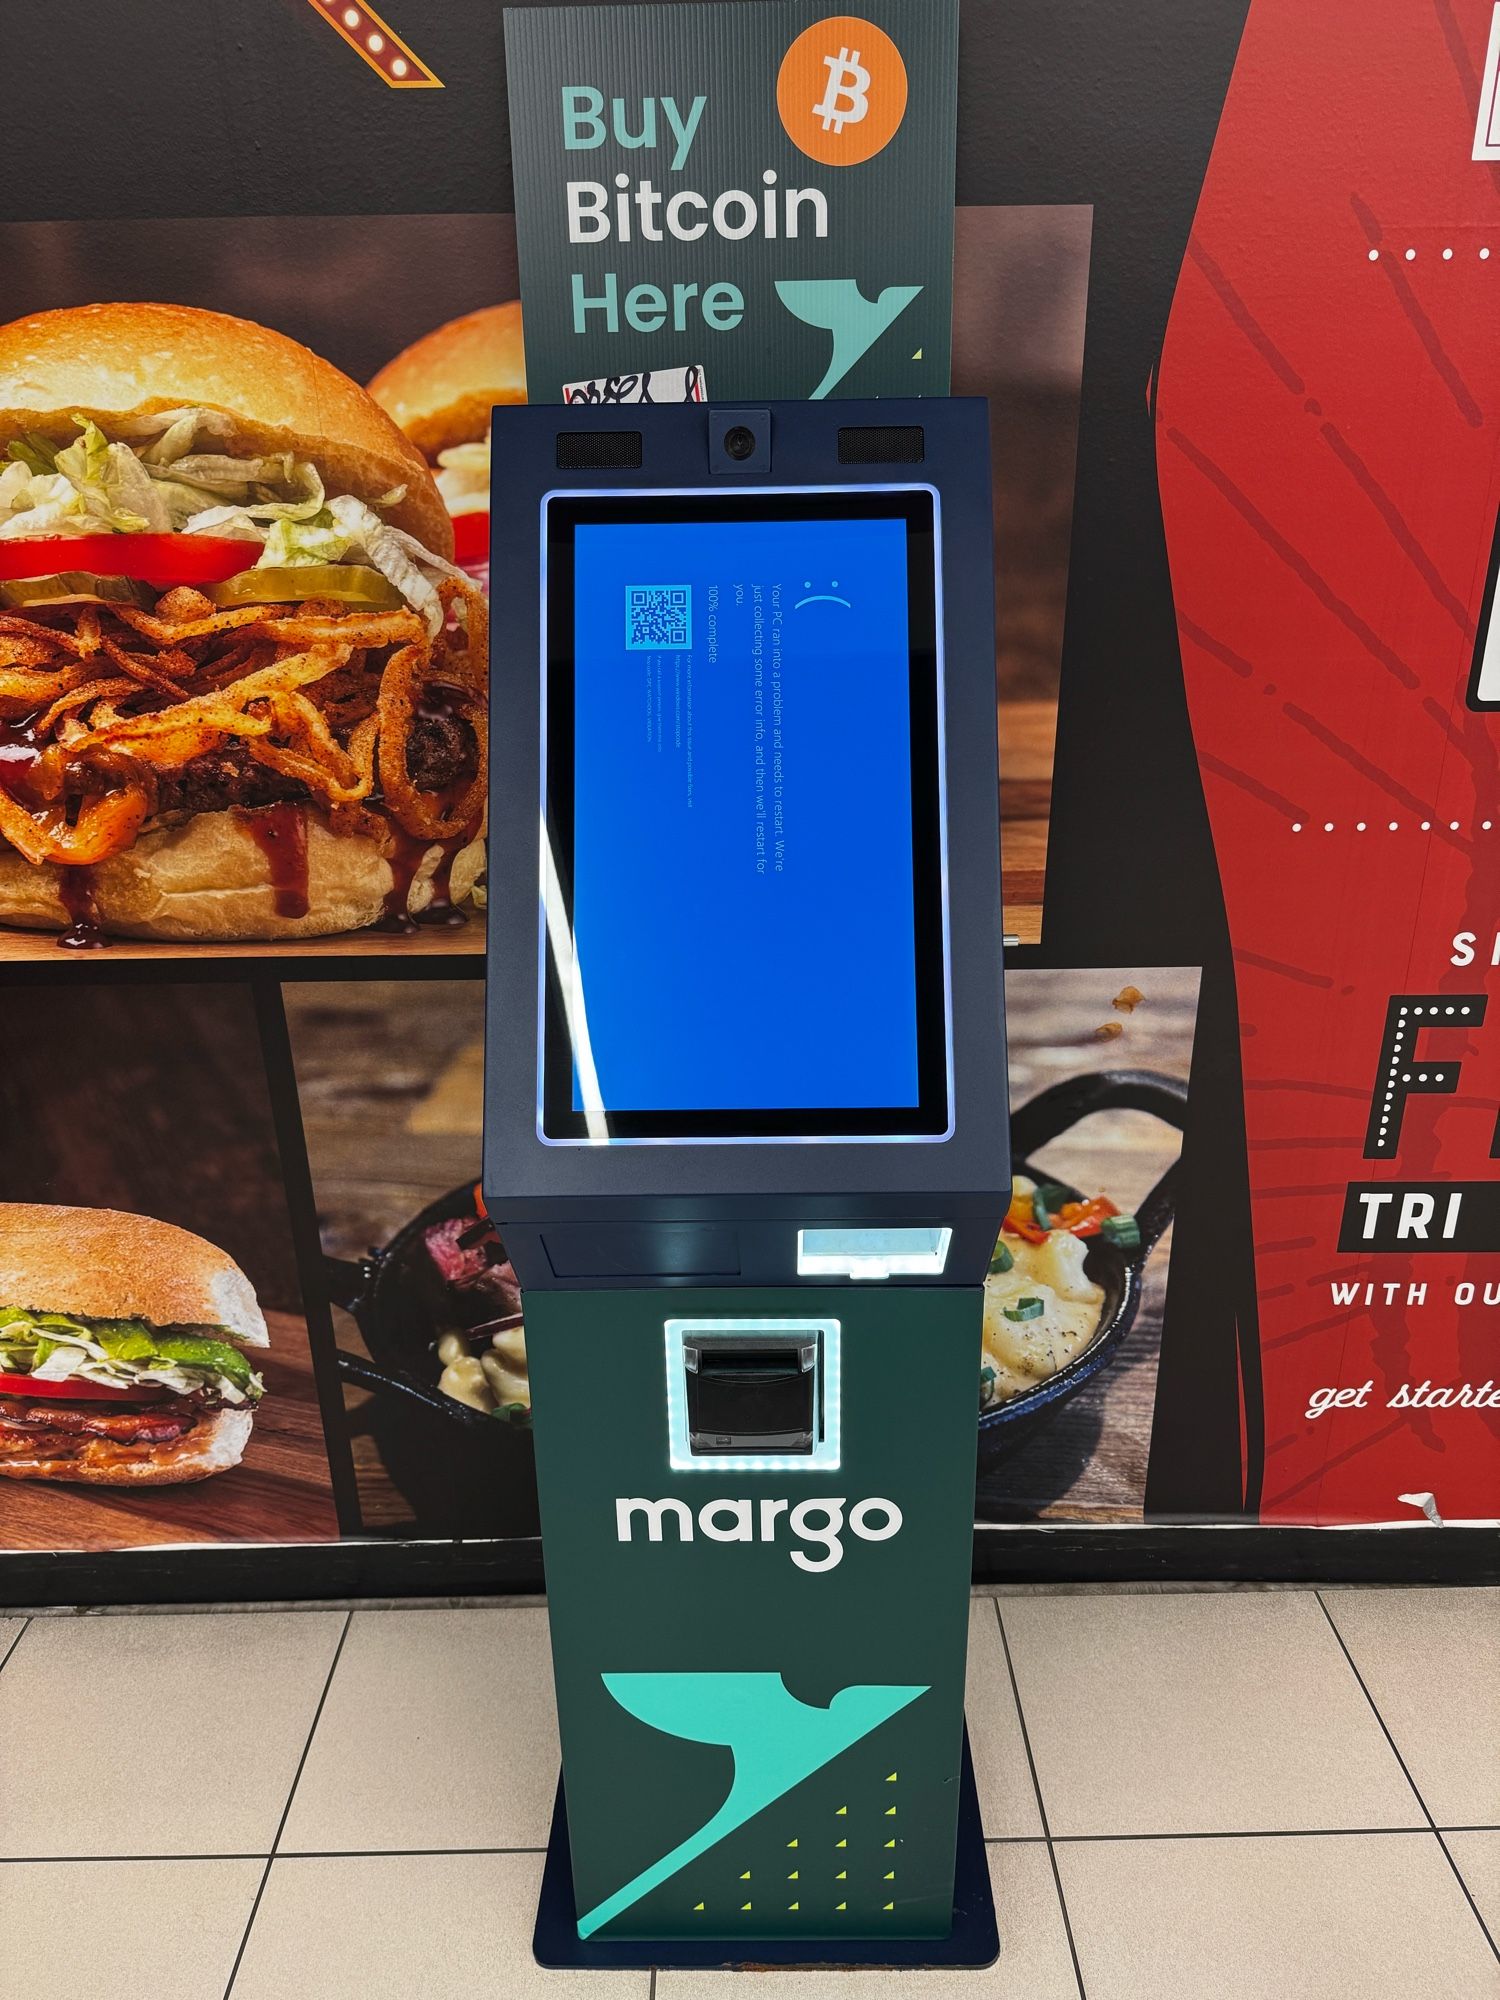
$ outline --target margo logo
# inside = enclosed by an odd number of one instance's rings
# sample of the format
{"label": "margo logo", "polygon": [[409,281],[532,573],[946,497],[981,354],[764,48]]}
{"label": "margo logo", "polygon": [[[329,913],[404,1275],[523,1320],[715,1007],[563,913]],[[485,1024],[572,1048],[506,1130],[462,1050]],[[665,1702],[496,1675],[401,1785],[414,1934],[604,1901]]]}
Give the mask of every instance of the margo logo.
{"label": "margo logo", "polygon": [[[791,1536],[822,1551],[816,1556],[801,1548],[789,1548],[790,1561],[810,1574],[834,1570],[844,1558],[845,1498],[807,1499],[793,1505],[787,1498],[720,1498],[705,1501],[697,1510],[696,1529],[707,1541],[776,1543],[782,1515]],[[678,1498],[616,1498],[617,1539],[623,1543],[633,1542],[637,1518],[644,1522],[648,1542],[663,1542],[668,1518],[674,1523],[679,1544],[692,1541],[695,1533],[694,1511]],[[847,1517],[847,1530],[862,1541],[883,1542],[897,1535],[904,1524],[901,1510],[893,1501],[873,1496],[854,1503]]]}

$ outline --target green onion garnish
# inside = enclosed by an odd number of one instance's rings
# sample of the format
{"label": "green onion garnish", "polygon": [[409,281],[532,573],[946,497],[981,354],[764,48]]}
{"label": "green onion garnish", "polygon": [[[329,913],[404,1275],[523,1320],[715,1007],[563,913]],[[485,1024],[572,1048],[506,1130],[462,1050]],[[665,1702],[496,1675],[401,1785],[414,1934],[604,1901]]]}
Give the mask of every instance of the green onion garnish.
{"label": "green onion garnish", "polygon": [[1012,1254],[1001,1240],[997,1245],[988,1266],[990,1273],[1002,1273],[1008,1271],[1013,1267],[1014,1259]]}
{"label": "green onion garnish", "polygon": [[1043,1183],[1036,1186],[1032,1199],[1034,1219],[1038,1227],[1049,1230],[1056,1227],[1056,1211],[1070,1198],[1069,1191],[1055,1183]]}
{"label": "green onion garnish", "polygon": [[1005,1317],[1014,1322],[1024,1322],[1042,1316],[1045,1310],[1044,1301],[1033,1296],[1023,1296],[1014,1307],[1007,1306],[1002,1309]]}
{"label": "green onion garnish", "polygon": [[1099,1232],[1102,1238],[1122,1250],[1133,1250],[1141,1247],[1142,1239],[1137,1218],[1129,1213],[1103,1218]]}

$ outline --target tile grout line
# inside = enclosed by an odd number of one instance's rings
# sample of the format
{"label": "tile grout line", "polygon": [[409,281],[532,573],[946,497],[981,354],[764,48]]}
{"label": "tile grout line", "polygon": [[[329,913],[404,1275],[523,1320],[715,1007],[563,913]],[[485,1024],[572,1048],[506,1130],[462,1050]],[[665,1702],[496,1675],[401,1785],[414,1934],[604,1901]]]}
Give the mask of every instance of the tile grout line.
{"label": "tile grout line", "polygon": [[345,1613],[344,1624],[311,1723],[261,1877],[222,1999],[229,2000],[249,1941],[268,1879],[322,1712],[337,1669],[354,1614],[352,1610]]}
{"label": "tile grout line", "polygon": [[[1158,1842],[1254,1839],[1353,1838],[1393,1836],[1420,1837],[1426,1829],[1419,1825],[1376,1827],[1322,1827],[1243,1829],[1222,1829],[1211,1831],[1169,1830],[1052,1836],[1053,1845],[1092,1844],[1150,1841]],[[997,1836],[985,1838],[985,1846],[1040,1844],[1035,1836]],[[1500,1832],[1500,1826],[1466,1825],[1431,1830],[1445,1833]]]}
{"label": "tile grout line", "polygon": [[278,1847],[270,1859],[321,1859],[342,1860],[364,1858],[441,1858],[467,1855],[496,1856],[545,1855],[548,1850],[544,1847],[462,1847],[348,1850],[342,1849],[320,1850],[285,1850]]}
{"label": "tile grout line", "polygon": [[1057,1859],[1022,1704],[998,1597],[994,1598],[996,1622],[1002,1646],[1042,1828],[1061,1913],[1080,2000],[1086,2000],[1086,1992]]}
{"label": "tile grout line", "polygon": [[[200,1853],[61,1855],[0,1855],[0,1867],[76,1863],[92,1865],[197,1861],[296,1859],[417,1858],[546,1855],[545,1847],[458,1847],[454,1848],[291,1850],[277,1849],[274,1857],[263,1851]],[[1466,1828],[1462,1830],[1500,1830]]]}
{"label": "tile grout line", "polygon": [[20,1627],[0,1658],[0,1672],[2,1670],[14,1652],[25,1632],[28,1628],[31,1621],[30,1616],[23,1618]]}
{"label": "tile grout line", "polygon": [[179,1853],[150,1855],[134,1854],[0,1856],[0,1868],[13,1866],[82,1865],[98,1866],[105,1865],[158,1864],[180,1862],[263,1860],[269,1858],[262,1852],[218,1852],[209,1854]]}
{"label": "tile grout line", "polygon": [[1411,1790],[1486,1941],[1495,1957],[1500,1961],[1500,1950],[1444,1838],[1396,1743],[1393,1735],[1359,1669],[1347,1644],[1319,1589],[1314,1594],[1333,1634]]}
{"label": "tile grout line", "polygon": [[[1255,1839],[1349,1838],[1418,1836],[1430,1829],[1445,1834],[1500,1833],[1500,1823],[1465,1823],[1439,1827],[1407,1826],[1180,1829],[1050,1836],[1053,1845]],[[444,1847],[302,1850],[277,1848],[275,1859],[443,1858],[448,1857],[545,1855],[549,1850],[541,1846],[460,1846]],[[231,1852],[111,1853],[80,1855],[0,1855],[0,1867],[76,1862],[95,1864],[216,1860],[263,1860],[274,1858],[261,1849]],[[984,1836],[984,1846],[1046,1844],[1043,1835]]]}

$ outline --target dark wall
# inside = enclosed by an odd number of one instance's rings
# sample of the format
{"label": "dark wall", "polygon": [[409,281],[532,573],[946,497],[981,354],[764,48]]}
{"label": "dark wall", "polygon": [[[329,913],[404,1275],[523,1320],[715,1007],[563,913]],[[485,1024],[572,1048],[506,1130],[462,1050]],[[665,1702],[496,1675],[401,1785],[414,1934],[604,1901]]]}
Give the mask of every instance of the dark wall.
{"label": "dark wall", "polygon": [[151,1215],[202,1235],[228,1252],[251,1278],[263,1307],[301,1313],[302,1301],[253,999],[245,988],[203,985],[78,984],[0,993],[0,1025],[6,1053],[0,1084],[0,1200],[115,1208]]}

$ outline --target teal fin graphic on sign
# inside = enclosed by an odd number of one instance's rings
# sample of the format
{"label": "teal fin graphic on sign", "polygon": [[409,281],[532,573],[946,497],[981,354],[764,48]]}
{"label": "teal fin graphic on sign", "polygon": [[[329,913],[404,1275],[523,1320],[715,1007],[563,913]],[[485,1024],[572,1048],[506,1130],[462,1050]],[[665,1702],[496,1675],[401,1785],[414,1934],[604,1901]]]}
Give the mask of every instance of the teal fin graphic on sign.
{"label": "teal fin graphic on sign", "polygon": [[855,279],[776,281],[776,293],[791,314],[809,326],[827,329],[833,335],[833,349],[828,369],[809,399],[824,399],[921,291],[922,286],[887,286],[873,302],[864,297]]}
{"label": "teal fin graphic on sign", "polygon": [[734,1757],[734,1777],[727,1797],[703,1826],[577,1920],[578,1935],[585,1939],[928,1690],[923,1686],[856,1685],[840,1690],[825,1709],[808,1705],[790,1694],[778,1673],[610,1673],[601,1677],[611,1696],[632,1715],[664,1733],[690,1741],[729,1747]]}

